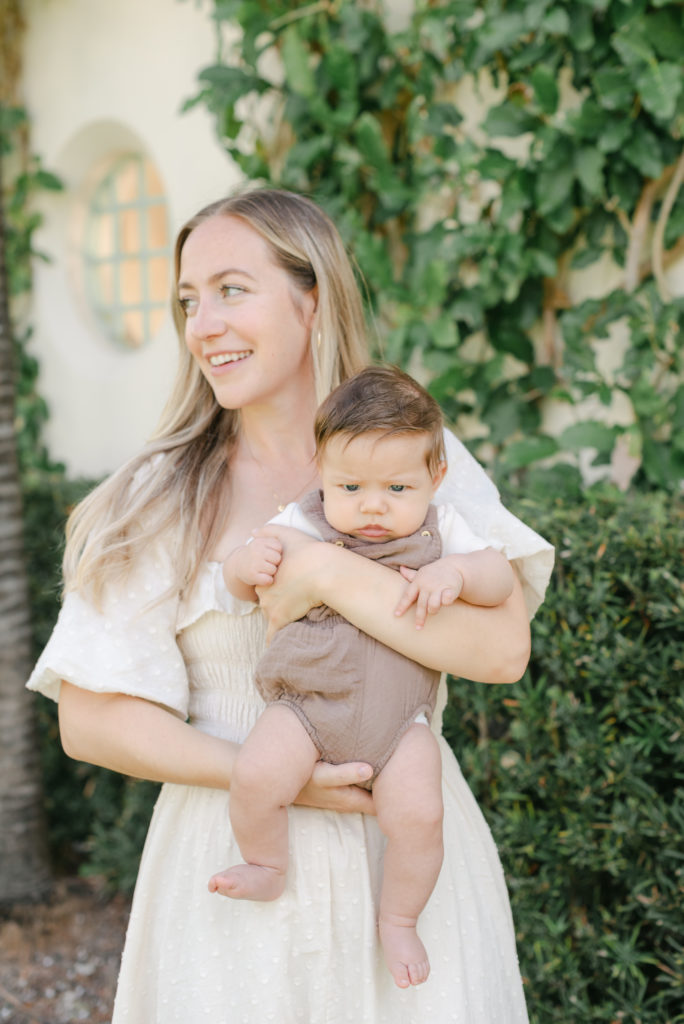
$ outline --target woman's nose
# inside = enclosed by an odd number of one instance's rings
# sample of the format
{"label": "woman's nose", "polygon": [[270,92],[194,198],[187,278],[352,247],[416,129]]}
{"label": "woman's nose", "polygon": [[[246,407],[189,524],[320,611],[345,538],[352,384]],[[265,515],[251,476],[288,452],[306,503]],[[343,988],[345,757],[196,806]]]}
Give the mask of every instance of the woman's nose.
{"label": "woman's nose", "polygon": [[222,335],[226,329],[225,319],[220,316],[213,303],[206,301],[200,301],[196,307],[193,315],[188,321],[188,326],[193,335],[200,339],[212,338]]}

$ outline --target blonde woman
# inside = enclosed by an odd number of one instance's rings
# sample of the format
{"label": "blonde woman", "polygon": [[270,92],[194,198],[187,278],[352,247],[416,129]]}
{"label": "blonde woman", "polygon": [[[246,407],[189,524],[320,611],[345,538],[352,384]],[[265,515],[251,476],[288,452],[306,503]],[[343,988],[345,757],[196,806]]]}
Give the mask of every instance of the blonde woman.
{"label": "blonde woman", "polygon": [[453,503],[479,533],[500,545],[518,572],[513,595],[499,607],[483,608],[457,602],[416,630],[409,618],[392,615],[405,586],[399,574],[353,553],[282,527],[283,561],[259,608],[231,597],[223,583],[222,562],[283,505],[318,485],[312,432],[315,408],[332,387],[367,362],[364,321],[353,273],[335,227],[310,199],[274,190],[253,190],[206,207],[182,229],[177,240],[175,312],[182,346],[176,384],[156,436],[143,452],[93,492],[71,516],[64,567],[65,599],[58,623],[28,685],[59,701],[61,741],[68,755],[127,774],[163,782],[139,871],[112,1024],[235,1024],[239,1022],[393,1024],[511,1024],[527,1020],[505,883],[492,838],[447,745],[442,741],[445,860],[422,920],[426,942],[437,951],[429,980],[418,988],[398,989],[383,964],[376,923],[383,845],[370,793],[354,784],[370,777],[369,765],[318,765],[290,813],[291,863],[284,895],[270,903],[231,900],[207,891],[206,881],[218,864],[240,858],[227,826],[230,779],[238,749],[264,708],[252,680],[267,634],[323,602],[368,634],[426,666],[490,683],[515,681],[524,670],[530,649],[527,617],[543,596],[553,556],[550,546],[506,511],[486,475],[450,433],[445,437],[449,470],[436,499]]}

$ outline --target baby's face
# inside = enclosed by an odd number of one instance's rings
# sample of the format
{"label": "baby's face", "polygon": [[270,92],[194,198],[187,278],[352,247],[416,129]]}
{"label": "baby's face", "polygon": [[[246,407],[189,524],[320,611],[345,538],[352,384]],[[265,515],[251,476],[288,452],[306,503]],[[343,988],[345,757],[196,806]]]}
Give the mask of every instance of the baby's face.
{"label": "baby's face", "polygon": [[432,476],[425,461],[430,437],[426,434],[408,434],[384,436],[379,432],[373,432],[350,439],[344,435],[335,436],[328,442],[319,459],[324,498],[324,511],[328,523],[340,532],[376,543],[410,535],[423,523],[430,502],[444,475],[445,464]]}

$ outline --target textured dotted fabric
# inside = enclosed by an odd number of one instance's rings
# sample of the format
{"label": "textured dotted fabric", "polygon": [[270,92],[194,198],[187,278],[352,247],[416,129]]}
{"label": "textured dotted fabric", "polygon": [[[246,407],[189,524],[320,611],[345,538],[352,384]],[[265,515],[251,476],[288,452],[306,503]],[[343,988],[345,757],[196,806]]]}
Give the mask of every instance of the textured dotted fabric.
{"label": "textured dotted fabric", "polygon": [[[145,846],[127,936],[112,1024],[429,1024],[520,1024],[527,1021],[506,887],[493,839],[447,744],[440,739],[444,769],[445,861],[435,890],[418,928],[430,955],[432,972],[427,984],[404,992],[395,988],[378,948],[375,919],[384,841],[373,818],[302,808],[290,809],[291,863],[285,895],[273,904],[233,901],[207,892],[209,876],[241,858],[230,831],[227,792],[166,784],[161,789]],[[123,692],[153,699],[207,732],[241,742],[263,707],[253,684],[254,667],[264,647],[265,627],[259,611],[251,604],[235,601],[224,589],[220,565],[207,564],[190,596],[167,595],[173,556],[160,545],[152,545],[123,588],[109,588],[100,612],[73,592],[66,598],[57,626],[29,681],[29,687],[57,700],[61,678],[99,692]],[[436,500],[455,504],[474,531],[505,551],[521,574],[531,614],[543,595],[554,557],[549,545],[502,508],[493,484],[453,436],[448,436],[449,475]],[[432,727],[438,728],[445,691],[443,683]]]}

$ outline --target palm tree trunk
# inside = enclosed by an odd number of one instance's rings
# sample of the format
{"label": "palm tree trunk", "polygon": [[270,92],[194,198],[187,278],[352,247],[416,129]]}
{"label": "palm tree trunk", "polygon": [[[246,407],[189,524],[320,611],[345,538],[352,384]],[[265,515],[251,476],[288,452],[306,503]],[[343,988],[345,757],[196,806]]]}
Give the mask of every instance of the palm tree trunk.
{"label": "palm tree trunk", "polygon": [[21,491],[14,430],[14,385],[12,331],[9,310],[8,280],[5,258],[5,230],[2,183],[2,156],[0,152],[0,904],[41,899],[50,888],[50,873],[46,839],[38,748],[35,726],[33,697],[24,687],[31,665],[31,636],[27,578],[23,555],[23,533]]}

